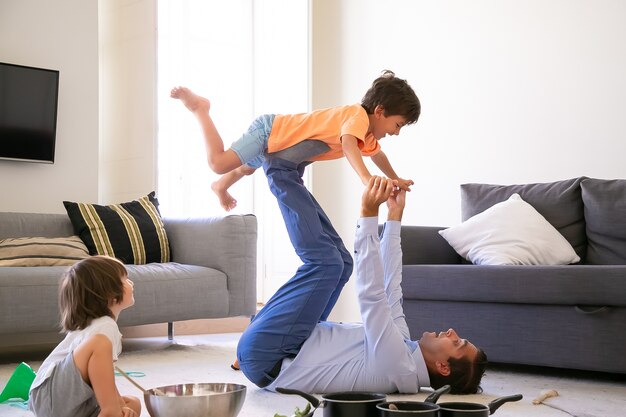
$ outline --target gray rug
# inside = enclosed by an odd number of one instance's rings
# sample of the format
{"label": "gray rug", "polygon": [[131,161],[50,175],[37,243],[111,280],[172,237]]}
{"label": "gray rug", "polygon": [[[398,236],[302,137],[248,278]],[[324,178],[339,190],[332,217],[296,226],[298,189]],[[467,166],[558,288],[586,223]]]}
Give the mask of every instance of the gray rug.
{"label": "gray rug", "polygon": [[[241,372],[231,370],[229,366],[234,358],[238,334],[187,336],[177,337],[174,344],[160,338],[125,341],[124,351],[117,364],[127,372],[138,371],[146,374],[136,380],[146,388],[173,384],[203,382],[228,382],[244,384],[248,387],[246,399],[239,417],[273,417],[275,413],[291,416],[296,406],[303,408],[307,401],[299,397],[277,394],[258,389],[248,382]],[[494,415],[501,417],[561,417],[565,416],[590,417],[611,417],[626,416],[626,384],[623,379],[584,375],[558,375],[553,372],[523,371],[498,367],[487,372],[483,380],[483,393],[479,395],[458,396],[444,395],[440,401],[465,401],[485,404],[501,396],[520,393],[525,397],[521,402],[504,404]],[[0,404],[0,416],[32,417],[32,413],[6,404]],[[123,377],[117,377],[117,383],[121,393],[142,397],[141,392]],[[556,389],[560,396],[546,400],[545,405],[533,405],[532,401],[543,389]],[[0,364],[0,390],[4,386],[17,363]],[[428,393],[420,393],[413,395],[388,395],[391,400],[423,400]],[[36,370],[41,362],[35,360],[28,363]],[[144,407],[141,417],[149,417]],[[322,410],[317,410],[315,417],[322,416]]]}

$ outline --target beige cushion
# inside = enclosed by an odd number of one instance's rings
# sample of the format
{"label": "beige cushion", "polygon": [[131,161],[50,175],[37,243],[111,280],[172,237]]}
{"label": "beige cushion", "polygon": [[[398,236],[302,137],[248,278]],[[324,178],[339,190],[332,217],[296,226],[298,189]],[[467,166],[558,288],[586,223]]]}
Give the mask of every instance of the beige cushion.
{"label": "beige cushion", "polygon": [[88,249],[78,236],[52,238],[38,237],[9,238],[0,240],[0,266],[10,267],[29,266],[67,266],[72,265],[78,261],[89,256]]}

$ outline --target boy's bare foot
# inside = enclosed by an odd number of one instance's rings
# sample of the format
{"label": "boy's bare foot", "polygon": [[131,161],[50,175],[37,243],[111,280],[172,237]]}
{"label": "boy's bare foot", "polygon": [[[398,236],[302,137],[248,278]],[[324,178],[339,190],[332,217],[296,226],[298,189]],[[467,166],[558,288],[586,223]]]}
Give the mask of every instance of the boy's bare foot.
{"label": "boy's bare foot", "polygon": [[233,364],[231,364],[231,368],[234,370],[238,371],[240,370],[239,363],[237,359],[236,358]]}
{"label": "boy's bare foot", "polygon": [[194,93],[189,89],[185,87],[176,87],[171,90],[170,96],[176,99],[180,99],[183,103],[191,112],[195,112],[199,111],[208,112],[210,108],[210,104],[209,100]]}
{"label": "boy's bare foot", "polygon": [[235,208],[238,202],[227,192],[227,190],[222,187],[219,180],[211,183],[211,188],[218,197],[220,202],[220,204],[225,211],[229,211]]}

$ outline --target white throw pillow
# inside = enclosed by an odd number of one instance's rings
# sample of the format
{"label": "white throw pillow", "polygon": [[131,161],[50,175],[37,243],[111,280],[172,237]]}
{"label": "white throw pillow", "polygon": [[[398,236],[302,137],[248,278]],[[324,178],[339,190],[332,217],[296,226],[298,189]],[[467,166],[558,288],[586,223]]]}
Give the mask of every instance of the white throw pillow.
{"label": "white throw pillow", "polygon": [[459,225],[438,231],[461,256],[477,265],[555,265],[575,263],[580,260],[570,243],[540,214],[517,194],[513,194],[509,199],[494,205],[483,212],[476,215]]}

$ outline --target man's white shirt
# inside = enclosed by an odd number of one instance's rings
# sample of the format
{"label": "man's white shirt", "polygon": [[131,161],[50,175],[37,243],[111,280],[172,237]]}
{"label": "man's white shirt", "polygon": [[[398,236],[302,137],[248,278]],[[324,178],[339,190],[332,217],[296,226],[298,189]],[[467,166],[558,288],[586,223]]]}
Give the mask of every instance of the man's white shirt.
{"label": "man's white shirt", "polygon": [[400,221],[386,221],[382,241],[378,236],[378,217],[360,218],[357,224],[355,243],[356,287],[359,306],[363,323],[348,323],[320,322],[306,341],[296,357],[283,360],[280,374],[266,389],[273,390],[277,387],[291,388],[313,393],[348,391],[364,391],[412,393],[418,392],[420,388],[430,386],[427,368],[418,344],[411,340],[402,307],[402,253],[400,243]]}

